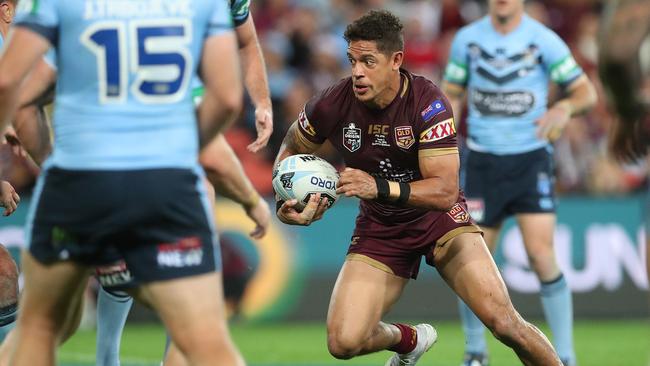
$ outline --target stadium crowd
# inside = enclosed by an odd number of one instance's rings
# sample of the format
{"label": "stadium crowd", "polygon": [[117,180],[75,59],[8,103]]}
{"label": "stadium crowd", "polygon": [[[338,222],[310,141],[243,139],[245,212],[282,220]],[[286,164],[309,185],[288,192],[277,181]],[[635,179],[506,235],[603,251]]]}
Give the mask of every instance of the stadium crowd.
{"label": "stadium crowd", "polygon": [[[347,75],[348,67],[345,53],[346,43],[342,36],[345,25],[371,8],[386,8],[398,14],[405,24],[406,69],[439,82],[446,62],[451,40],[460,27],[486,14],[486,2],[477,0],[257,0],[252,2],[251,7],[267,66],[274,110],[275,130],[265,154],[253,154],[245,148],[255,137],[254,110],[249,102],[242,115],[243,121],[227,133],[227,137],[256,188],[262,194],[270,195],[272,191],[270,179],[273,159],[287,128],[297,117],[306,100],[318,91]],[[557,172],[557,188],[560,193],[585,194],[621,194],[639,190],[646,184],[647,168],[645,163],[622,165],[609,156],[607,149],[607,132],[614,118],[604,101],[597,71],[597,38],[601,5],[595,0],[576,0],[569,2],[559,0],[537,1],[526,2],[527,11],[530,15],[556,31],[570,47],[577,60],[598,89],[599,103],[590,113],[571,122],[560,140],[556,142],[555,156]],[[11,173],[9,181],[21,192],[29,192],[34,182],[37,171],[34,164],[13,154],[8,146],[3,146],[0,152],[0,170]],[[331,154],[325,158],[335,163],[340,161],[331,147]],[[650,99],[650,78],[644,82]],[[642,60],[646,67],[650,66],[650,60]]]}

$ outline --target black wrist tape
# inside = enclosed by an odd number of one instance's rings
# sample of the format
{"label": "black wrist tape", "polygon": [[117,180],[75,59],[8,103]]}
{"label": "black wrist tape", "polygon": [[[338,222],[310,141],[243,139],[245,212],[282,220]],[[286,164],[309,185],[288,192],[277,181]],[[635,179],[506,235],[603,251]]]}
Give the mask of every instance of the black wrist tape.
{"label": "black wrist tape", "polygon": [[377,188],[377,196],[376,200],[380,202],[387,202],[389,199],[390,190],[388,181],[387,180],[376,177],[374,177]]}
{"label": "black wrist tape", "polygon": [[410,195],[410,191],[411,191],[409,183],[400,182],[399,184],[400,190],[400,194],[398,200],[396,201],[399,205],[403,205],[407,203],[409,199]]}

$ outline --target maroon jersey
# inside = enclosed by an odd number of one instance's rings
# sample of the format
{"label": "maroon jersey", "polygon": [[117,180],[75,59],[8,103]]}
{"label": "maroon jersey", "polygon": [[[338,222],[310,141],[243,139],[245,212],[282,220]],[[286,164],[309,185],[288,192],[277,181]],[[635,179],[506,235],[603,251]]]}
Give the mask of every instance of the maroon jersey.
{"label": "maroon jersey", "polygon": [[[314,143],[322,144],[327,138],[342,155],[347,166],[365,171],[374,176],[397,182],[410,182],[422,179],[418,161],[418,156],[432,156],[458,153],[455,127],[451,106],[439,88],[426,78],[401,70],[401,87],[395,99],[384,109],[372,109],[357,100],[354,94],[351,77],[346,78],[311,99],[305,106],[299,117],[299,128],[305,138]],[[360,204],[360,214],[357,220],[357,231],[364,231],[361,224],[368,220],[387,225],[386,230],[390,231],[390,226],[408,223],[411,230],[427,230],[444,212],[400,206],[363,199]]]}

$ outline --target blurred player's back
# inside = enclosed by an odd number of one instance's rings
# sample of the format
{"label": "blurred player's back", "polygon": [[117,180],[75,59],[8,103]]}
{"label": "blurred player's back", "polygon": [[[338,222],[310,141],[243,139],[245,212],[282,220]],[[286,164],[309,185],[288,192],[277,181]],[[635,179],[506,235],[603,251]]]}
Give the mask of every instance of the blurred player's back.
{"label": "blurred player's back", "polygon": [[[53,22],[58,18],[60,32],[54,42],[57,46],[59,76],[54,117],[55,147],[51,160],[54,165],[77,169],[99,169],[169,167],[188,167],[196,164],[198,145],[194,108],[189,90],[190,81],[195,73],[206,28],[229,27],[231,22],[225,1],[190,0],[184,1],[125,1],[115,2],[74,0],[48,3],[52,8],[49,14]],[[215,8],[223,6],[222,19],[209,19]]]}

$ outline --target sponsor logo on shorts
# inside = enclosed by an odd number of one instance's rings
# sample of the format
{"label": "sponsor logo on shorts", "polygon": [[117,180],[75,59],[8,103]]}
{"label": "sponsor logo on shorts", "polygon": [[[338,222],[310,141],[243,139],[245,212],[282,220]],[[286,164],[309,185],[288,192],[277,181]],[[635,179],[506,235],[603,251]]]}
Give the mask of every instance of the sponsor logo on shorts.
{"label": "sponsor logo on shorts", "polygon": [[413,133],[412,126],[400,126],[395,128],[395,138],[397,146],[403,149],[409,149],[415,142],[414,134]]}
{"label": "sponsor logo on shorts", "polygon": [[478,222],[483,221],[485,213],[485,207],[483,199],[472,199],[468,198],[466,201],[469,213],[472,218]]}
{"label": "sponsor logo on shorts", "polygon": [[316,132],[306,116],[304,109],[300,112],[298,120],[300,125],[305,132],[311,136],[315,136]]}
{"label": "sponsor logo on shorts", "polygon": [[124,261],[120,261],[112,265],[102,266],[96,268],[96,276],[102,286],[107,287],[122,285],[132,282],[133,278],[132,274],[128,269]]}
{"label": "sponsor logo on shorts", "polygon": [[428,106],[422,112],[421,110],[421,115],[424,121],[428,121],[440,113],[441,113],[447,110],[446,109],[444,103],[440,100],[436,100]]}
{"label": "sponsor logo on shorts", "polygon": [[351,122],[347,127],[343,128],[343,145],[348,151],[353,152],[357,151],[361,146],[361,129],[357,128],[355,124]]}
{"label": "sponsor logo on shorts", "polygon": [[453,118],[449,118],[449,119],[442,121],[429,128],[420,134],[420,138],[419,143],[425,143],[434,142],[443,139],[447,137],[452,136],[456,133],[455,124]]}
{"label": "sponsor logo on shorts", "polygon": [[360,236],[353,236],[351,239],[350,246],[358,244],[359,239],[360,241]]}
{"label": "sponsor logo on shorts", "polygon": [[468,223],[470,220],[470,215],[460,203],[456,203],[447,213],[452,219],[454,221],[460,224],[464,223]]}
{"label": "sponsor logo on shorts", "polygon": [[167,243],[159,244],[157,248],[158,249],[157,262],[160,267],[166,267],[179,268],[197,266],[202,263],[203,251],[201,240],[199,237],[194,236],[180,239],[175,243]]}

